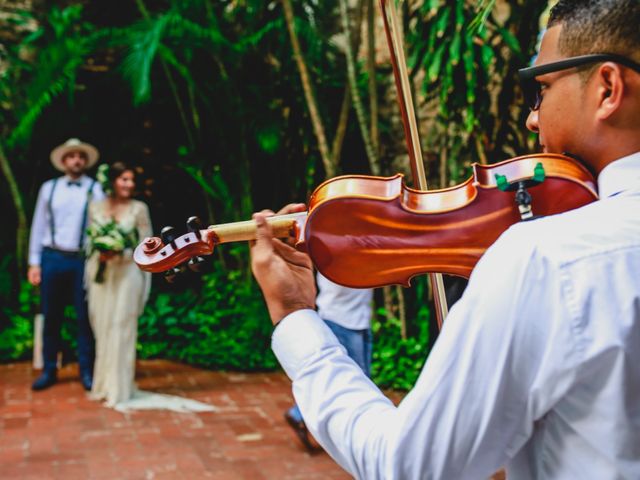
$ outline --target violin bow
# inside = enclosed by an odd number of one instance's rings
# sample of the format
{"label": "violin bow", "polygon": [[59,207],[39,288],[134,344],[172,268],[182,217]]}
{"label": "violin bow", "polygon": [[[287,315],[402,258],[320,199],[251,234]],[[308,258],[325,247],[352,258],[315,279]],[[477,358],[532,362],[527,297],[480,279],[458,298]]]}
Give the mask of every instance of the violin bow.
{"label": "violin bow", "polygon": [[[396,11],[393,0],[380,0],[381,8],[387,41],[389,48],[396,87],[411,168],[414,187],[421,191],[427,191],[428,189],[417,124],[404,53],[402,41],[399,31]],[[430,273],[429,277],[432,288],[438,326],[439,330],[448,313],[448,308],[442,274],[438,273]]]}

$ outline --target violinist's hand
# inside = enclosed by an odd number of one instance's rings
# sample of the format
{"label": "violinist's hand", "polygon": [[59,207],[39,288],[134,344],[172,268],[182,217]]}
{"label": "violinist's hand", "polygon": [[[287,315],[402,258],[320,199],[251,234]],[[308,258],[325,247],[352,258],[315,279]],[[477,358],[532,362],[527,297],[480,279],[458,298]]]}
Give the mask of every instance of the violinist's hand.
{"label": "violinist's hand", "polygon": [[[272,322],[275,325],[288,314],[301,309],[314,308],[316,292],[312,263],[308,255],[298,251],[287,243],[273,237],[272,229],[265,219],[274,213],[266,210],[252,215],[257,224],[256,241],[251,242],[251,253],[252,271],[263,292]],[[277,213],[284,214],[305,211],[305,204],[289,204]]]}

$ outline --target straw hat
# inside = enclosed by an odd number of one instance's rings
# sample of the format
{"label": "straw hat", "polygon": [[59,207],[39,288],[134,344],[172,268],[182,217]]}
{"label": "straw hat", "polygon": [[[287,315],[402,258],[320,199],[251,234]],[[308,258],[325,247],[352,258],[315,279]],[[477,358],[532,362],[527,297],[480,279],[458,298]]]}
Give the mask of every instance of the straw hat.
{"label": "straw hat", "polygon": [[70,138],[64,143],[53,149],[50,155],[50,158],[53,165],[57,170],[64,172],[65,168],[62,161],[63,157],[68,153],[74,151],[81,151],[85,153],[87,157],[87,162],[86,169],[91,168],[97,161],[99,157],[99,152],[95,147],[87,143],[82,142],[76,138]]}

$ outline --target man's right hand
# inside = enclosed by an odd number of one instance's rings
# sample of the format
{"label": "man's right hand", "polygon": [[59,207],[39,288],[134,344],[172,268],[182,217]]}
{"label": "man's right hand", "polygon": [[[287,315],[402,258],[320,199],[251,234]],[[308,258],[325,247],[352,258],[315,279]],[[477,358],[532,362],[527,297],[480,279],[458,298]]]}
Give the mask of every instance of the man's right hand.
{"label": "man's right hand", "polygon": [[27,276],[28,280],[31,285],[36,286],[40,285],[41,281],[41,270],[40,266],[30,266],[28,270],[28,272]]}

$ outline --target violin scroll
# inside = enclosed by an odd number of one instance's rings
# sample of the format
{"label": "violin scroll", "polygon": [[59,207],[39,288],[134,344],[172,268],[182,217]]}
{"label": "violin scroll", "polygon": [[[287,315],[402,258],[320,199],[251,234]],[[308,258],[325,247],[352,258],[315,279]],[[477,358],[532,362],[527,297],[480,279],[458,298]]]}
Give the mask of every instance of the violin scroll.
{"label": "violin scroll", "polygon": [[134,260],[141,270],[154,273],[167,272],[166,279],[171,282],[175,280],[176,276],[184,271],[187,265],[191,271],[201,272],[204,261],[203,256],[209,255],[213,252],[215,245],[214,234],[207,229],[200,229],[200,220],[196,217],[190,217],[187,223],[188,233],[178,236],[173,227],[163,227],[160,237],[146,237],[134,252]]}
{"label": "violin scroll", "polygon": [[[212,254],[216,245],[229,242],[255,240],[256,226],[253,220],[210,226],[204,229],[199,218],[194,216],[187,220],[187,233],[177,237],[174,227],[163,227],[160,237],[149,237],[144,239],[134,252],[134,260],[141,270],[153,273],[166,272],[166,279],[171,282],[175,280],[177,276],[188,269],[197,273],[202,272],[205,262],[204,256]],[[286,238],[291,237],[297,240],[298,245],[302,246],[303,227],[307,216],[306,211],[291,214],[274,216],[268,219],[276,238]]]}

